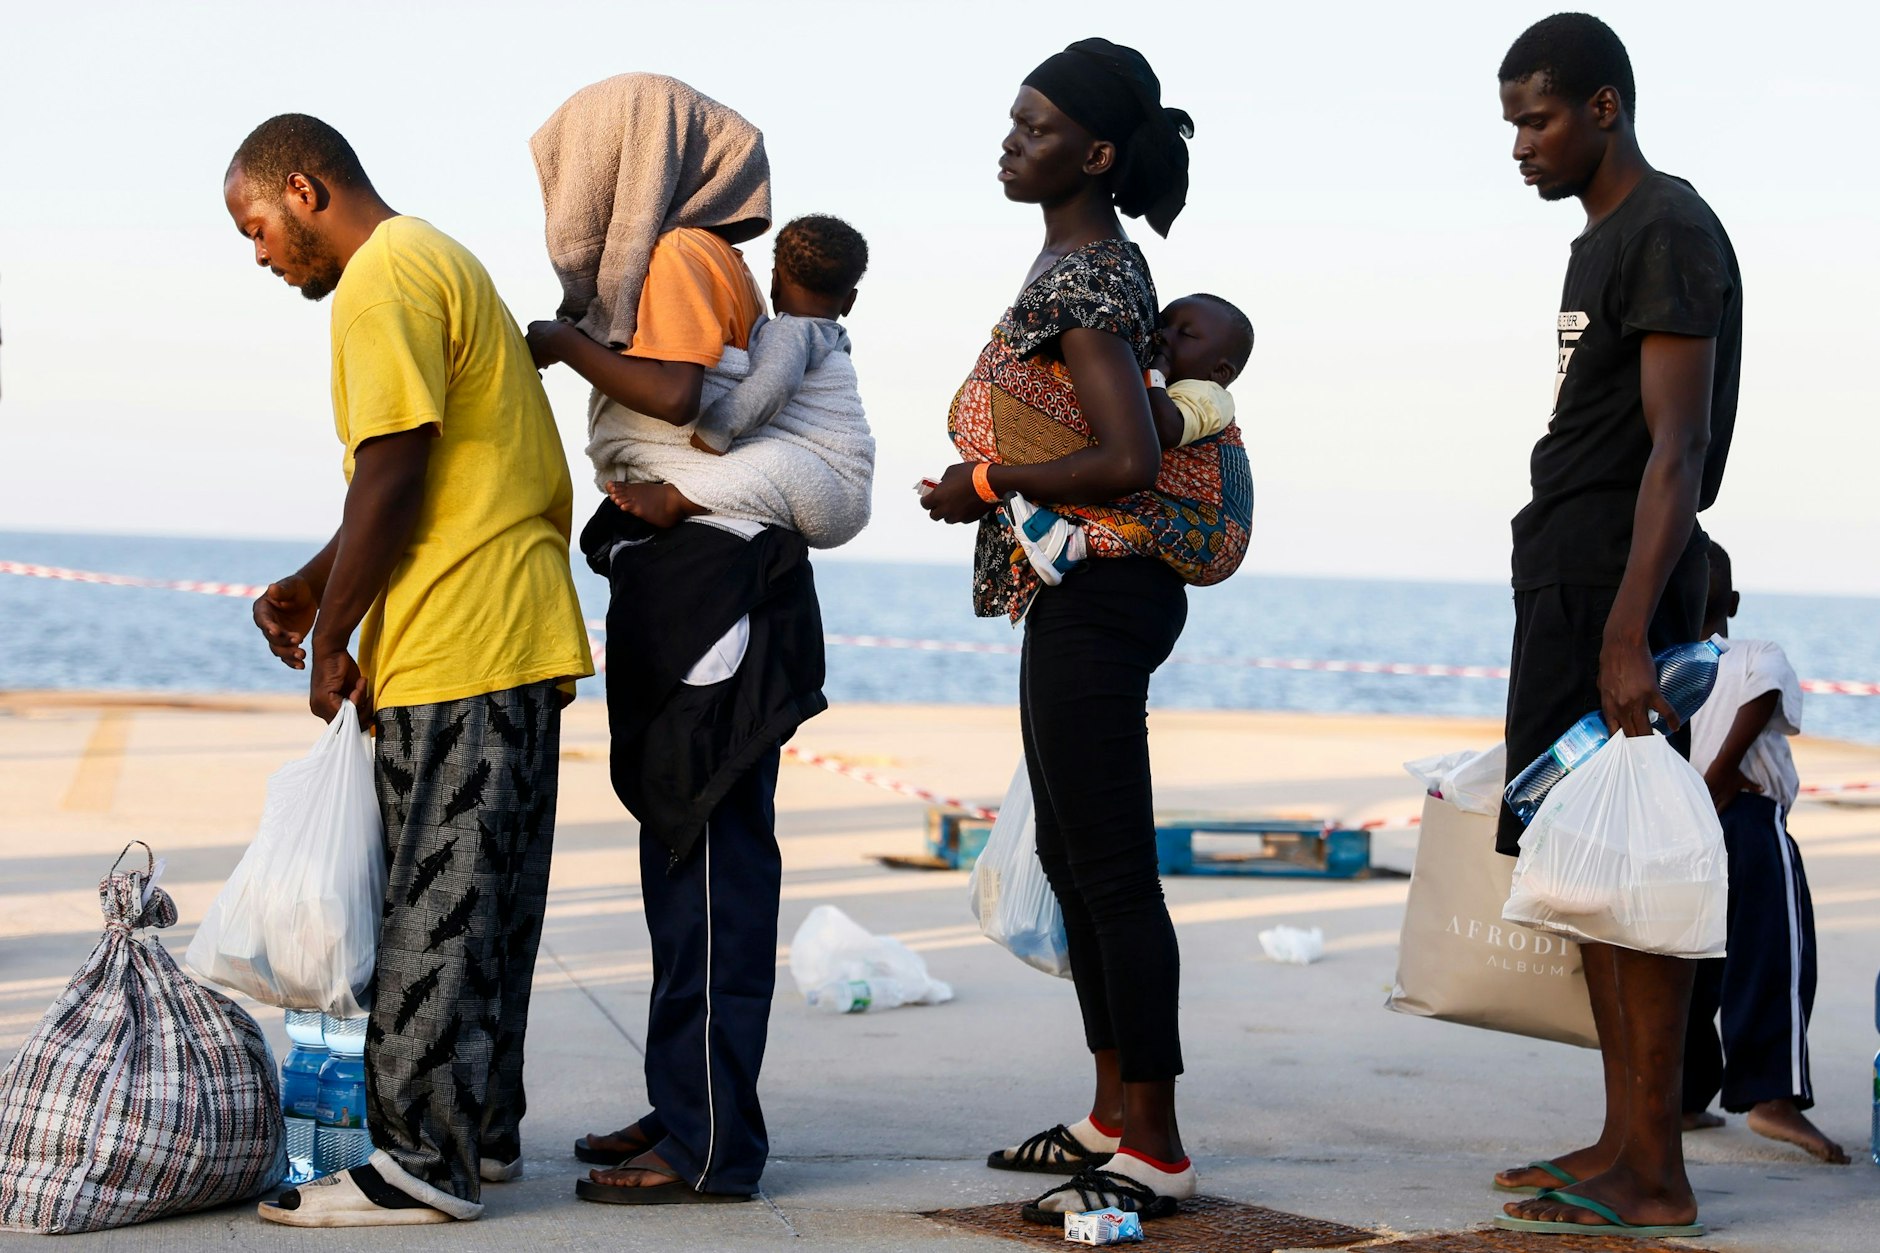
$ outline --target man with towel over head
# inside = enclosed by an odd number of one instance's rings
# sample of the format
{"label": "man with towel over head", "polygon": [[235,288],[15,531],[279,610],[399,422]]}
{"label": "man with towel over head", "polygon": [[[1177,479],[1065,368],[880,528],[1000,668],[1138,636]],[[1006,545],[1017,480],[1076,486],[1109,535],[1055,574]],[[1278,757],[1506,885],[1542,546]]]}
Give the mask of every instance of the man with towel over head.
{"label": "man with towel over head", "polygon": [[[644,1068],[651,1111],[617,1131],[576,1141],[576,1157],[601,1167],[576,1183],[580,1198],[616,1205],[749,1201],[756,1193],[769,1148],[757,1091],[774,985],[781,867],[773,803],[782,746],[801,722],[826,708],[820,613],[803,536],[784,527],[712,513],[658,530],[603,499],[579,541],[592,567],[610,580],[608,697],[612,783],[641,826],[642,887],[655,967]],[[707,375],[729,348],[745,350],[766,303],[735,245],[762,234],[770,226],[769,170],[761,133],[740,115],[671,78],[629,73],[584,88],[563,105],[530,141],[544,192],[549,252],[565,292],[556,321],[534,323],[528,335],[539,365],[564,362],[593,384],[589,435],[632,418],[685,427],[698,419]],[[603,476],[614,462],[589,450]]]}

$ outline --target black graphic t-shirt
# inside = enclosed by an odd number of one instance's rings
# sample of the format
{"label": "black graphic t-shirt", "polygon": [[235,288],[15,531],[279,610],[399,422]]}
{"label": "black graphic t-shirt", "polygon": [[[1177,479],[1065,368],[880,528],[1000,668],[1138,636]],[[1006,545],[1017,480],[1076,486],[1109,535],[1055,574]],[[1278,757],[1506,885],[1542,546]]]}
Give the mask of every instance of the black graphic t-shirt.
{"label": "black graphic t-shirt", "polygon": [[[1532,502],[1513,519],[1513,584],[1518,591],[1556,584],[1618,586],[1629,556],[1637,497],[1653,444],[1644,419],[1640,373],[1642,339],[1655,331],[1717,340],[1707,452],[1699,508],[1708,508],[1717,497],[1734,429],[1740,370],[1742,298],[1738,264],[1723,226],[1688,182],[1656,171],[1645,178],[1616,210],[1573,243],[1557,324],[1558,356],[1553,416],[1531,459]],[[1708,544],[1700,528],[1694,528],[1691,547]]]}

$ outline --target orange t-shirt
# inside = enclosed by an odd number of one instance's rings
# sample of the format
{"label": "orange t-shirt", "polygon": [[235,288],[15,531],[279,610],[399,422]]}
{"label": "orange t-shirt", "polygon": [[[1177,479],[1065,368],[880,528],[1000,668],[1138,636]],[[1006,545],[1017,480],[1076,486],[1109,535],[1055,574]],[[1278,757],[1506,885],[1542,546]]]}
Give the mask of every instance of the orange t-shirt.
{"label": "orange t-shirt", "polygon": [[747,349],[752,328],[766,312],[766,302],[740,251],[709,230],[679,227],[661,236],[654,246],[638,308],[638,320],[632,344],[622,352],[627,356],[711,367],[719,362],[725,346]]}

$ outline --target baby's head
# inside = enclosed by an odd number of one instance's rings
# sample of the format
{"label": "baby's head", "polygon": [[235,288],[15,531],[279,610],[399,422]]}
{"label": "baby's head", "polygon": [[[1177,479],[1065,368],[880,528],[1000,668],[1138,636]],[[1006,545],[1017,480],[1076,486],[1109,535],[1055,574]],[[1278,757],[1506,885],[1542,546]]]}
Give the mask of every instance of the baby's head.
{"label": "baby's head", "polygon": [[1254,346],[1254,332],[1250,320],[1240,309],[1220,297],[1202,292],[1172,301],[1161,313],[1161,354],[1168,361],[1167,381],[1206,380],[1228,388],[1244,369]]}
{"label": "baby's head", "polygon": [[790,221],[776,236],[771,301],[778,314],[836,319],[850,312],[857,296],[856,288],[868,265],[868,250],[864,237],[846,222],[828,215],[806,215]]}

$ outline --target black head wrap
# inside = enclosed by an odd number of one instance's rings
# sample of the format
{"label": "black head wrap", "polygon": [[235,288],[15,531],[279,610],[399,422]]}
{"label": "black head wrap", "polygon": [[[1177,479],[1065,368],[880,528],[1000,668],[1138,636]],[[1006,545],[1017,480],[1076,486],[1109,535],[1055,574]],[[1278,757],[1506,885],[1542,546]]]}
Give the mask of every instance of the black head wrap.
{"label": "black head wrap", "polygon": [[1099,37],[1080,40],[1045,61],[1023,81],[1092,135],[1117,146],[1111,185],[1115,206],[1128,216],[1144,218],[1163,237],[1186,203],[1189,158],[1185,140],[1193,135],[1193,121],[1185,111],[1161,106],[1159,80],[1140,52]]}

